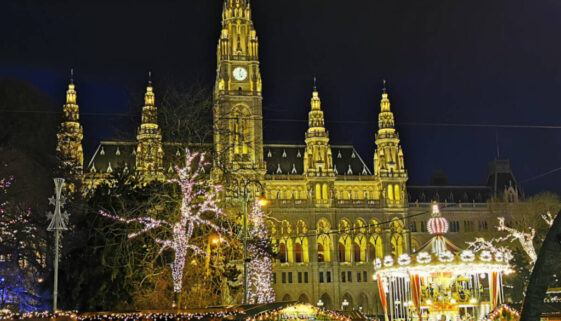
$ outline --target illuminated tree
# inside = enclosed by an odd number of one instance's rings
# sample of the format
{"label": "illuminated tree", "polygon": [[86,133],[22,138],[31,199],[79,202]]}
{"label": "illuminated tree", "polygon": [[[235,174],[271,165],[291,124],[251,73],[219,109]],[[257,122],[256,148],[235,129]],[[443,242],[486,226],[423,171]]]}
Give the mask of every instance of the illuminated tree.
{"label": "illuminated tree", "polygon": [[534,228],[530,227],[530,232],[528,233],[519,231],[515,229],[506,226],[504,217],[498,217],[499,224],[496,228],[500,231],[505,231],[509,233],[508,235],[499,239],[499,241],[505,241],[510,239],[512,241],[518,240],[526,253],[529,257],[533,266],[537,258],[536,251],[533,244],[533,240],[536,232]]}
{"label": "illuminated tree", "polygon": [[175,222],[147,217],[126,219],[116,215],[112,215],[100,210],[99,214],[124,223],[138,223],[143,226],[141,230],[128,235],[129,238],[133,238],[152,230],[162,228],[169,232],[170,238],[156,238],[155,241],[161,246],[159,252],[160,254],[168,248],[174,250],[174,260],[171,267],[174,289],[174,293],[181,293],[183,276],[187,254],[189,250],[196,254],[205,254],[204,250],[190,242],[197,227],[207,226],[219,233],[223,230],[205,217],[210,214],[217,216],[223,215],[222,209],[218,206],[217,194],[221,188],[200,177],[205,173],[204,167],[208,165],[205,161],[204,153],[192,153],[186,148],[185,164],[183,168],[175,167],[178,177],[167,181],[170,183],[179,185],[182,193],[179,219]]}
{"label": "illuminated tree", "polygon": [[[0,204],[0,309],[10,308],[22,311],[45,309],[38,294],[38,284],[44,269],[44,253],[38,233],[38,229],[31,216],[31,210],[27,208],[22,208],[11,202],[5,201]],[[7,179],[0,179],[0,191],[5,194],[15,179],[11,177]]]}
{"label": "illuminated tree", "polygon": [[275,293],[272,286],[273,277],[272,266],[272,260],[271,245],[267,230],[265,226],[265,215],[257,201],[253,204],[249,219],[250,226],[249,229],[249,234],[251,237],[248,248],[250,262],[248,268],[248,303],[253,304],[260,304],[275,302]]}

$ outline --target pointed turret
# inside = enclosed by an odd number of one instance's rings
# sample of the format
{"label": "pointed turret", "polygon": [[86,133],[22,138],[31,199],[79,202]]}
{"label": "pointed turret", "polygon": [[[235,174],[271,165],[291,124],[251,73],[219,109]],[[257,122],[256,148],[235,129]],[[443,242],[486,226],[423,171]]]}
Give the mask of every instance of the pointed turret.
{"label": "pointed turret", "polygon": [[57,146],[56,151],[60,169],[72,180],[79,181],[83,172],[83,150],[82,146],[83,132],[83,128],[79,121],[79,107],[77,104],[77,94],[75,89],[73,68],[71,71],[70,80],[66,94],[66,102],[63,106],[62,120],[57,137]]}
{"label": "pointed turret", "polygon": [[314,190],[316,195],[314,199],[316,205],[321,204],[322,206],[329,205],[333,187],[333,182],[335,175],[331,148],[329,142],[329,134],[326,130],[324,124],[324,115],[321,109],[321,101],[316,87],[314,77],[314,87],[311,100],[311,108],[308,121],[309,126],[305,136],[306,148],[304,156],[304,174],[307,178],[308,190]]}
{"label": "pointed turret", "polygon": [[404,165],[404,158],[400,143],[399,136],[395,129],[394,115],[391,111],[389,98],[386,87],[386,83],[384,80],[384,86],[382,92],[382,98],[380,104],[380,111],[378,119],[379,128],[375,137],[375,141],[377,148],[374,155],[374,173],[377,180],[386,205],[392,207],[396,206],[401,207],[405,207],[405,184],[408,178],[408,175]]}
{"label": "pointed turret", "polygon": [[136,170],[146,179],[163,178],[163,160],[162,137],[157,120],[157,108],[155,105],[155,96],[153,90],[151,78],[151,73],[149,73],[149,78],[144,99],[145,103],[142,109],[142,121],[137,136],[138,146],[137,144],[136,166]]}

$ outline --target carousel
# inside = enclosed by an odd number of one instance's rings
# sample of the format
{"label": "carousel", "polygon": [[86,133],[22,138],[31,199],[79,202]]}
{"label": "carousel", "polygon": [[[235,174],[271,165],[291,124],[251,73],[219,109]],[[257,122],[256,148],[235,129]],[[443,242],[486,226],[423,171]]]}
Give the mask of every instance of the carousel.
{"label": "carousel", "polygon": [[453,321],[481,319],[503,302],[503,275],[511,272],[507,259],[501,252],[484,250],[476,253],[470,250],[462,250],[444,236],[448,230],[448,222],[441,214],[437,203],[433,203],[431,217],[427,224],[427,230],[434,236],[413,255],[403,254],[395,260],[390,256],[386,256],[383,261],[377,258],[374,263],[375,272],[374,276],[377,281],[381,300],[386,320]]}

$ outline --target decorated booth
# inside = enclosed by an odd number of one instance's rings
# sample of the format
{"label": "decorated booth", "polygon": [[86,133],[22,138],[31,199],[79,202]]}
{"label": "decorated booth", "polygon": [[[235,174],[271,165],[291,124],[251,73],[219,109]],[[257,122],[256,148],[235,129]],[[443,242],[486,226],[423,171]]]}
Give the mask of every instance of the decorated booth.
{"label": "decorated booth", "polygon": [[388,255],[382,260],[378,259],[374,262],[375,273],[386,320],[452,321],[480,319],[492,311],[503,302],[503,275],[511,271],[506,258],[500,251],[493,252],[485,250],[475,253],[470,250],[462,250],[445,237],[448,230],[448,222],[441,214],[437,203],[433,203],[431,218],[427,224],[427,230],[434,236],[413,255],[404,254],[395,259]]}

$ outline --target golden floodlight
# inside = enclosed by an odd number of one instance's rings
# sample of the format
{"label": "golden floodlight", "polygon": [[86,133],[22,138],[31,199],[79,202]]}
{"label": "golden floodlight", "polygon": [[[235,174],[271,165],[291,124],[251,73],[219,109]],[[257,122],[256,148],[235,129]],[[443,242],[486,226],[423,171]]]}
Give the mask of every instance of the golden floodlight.
{"label": "golden floodlight", "polygon": [[215,246],[219,245],[220,241],[221,243],[221,238],[217,235],[216,234],[212,234],[210,237],[210,243]]}
{"label": "golden floodlight", "polygon": [[257,199],[258,204],[262,207],[264,207],[268,205],[269,204],[269,200],[262,196],[259,196]]}

